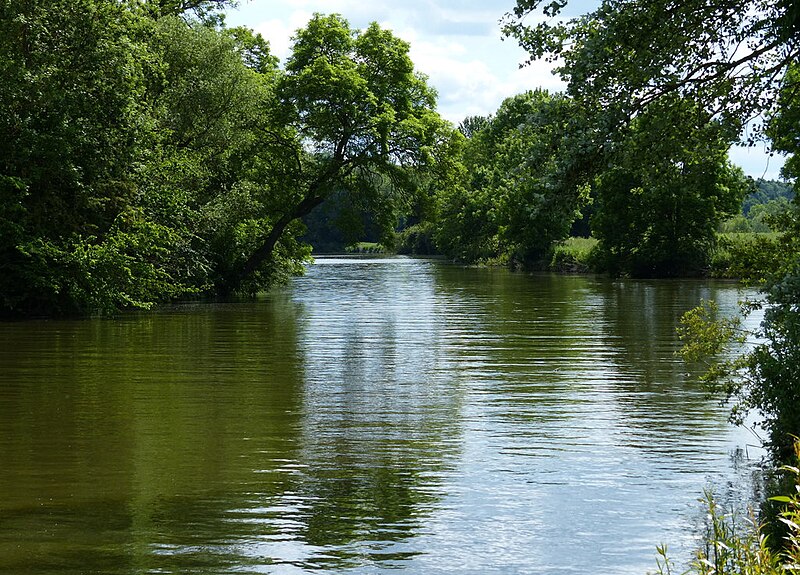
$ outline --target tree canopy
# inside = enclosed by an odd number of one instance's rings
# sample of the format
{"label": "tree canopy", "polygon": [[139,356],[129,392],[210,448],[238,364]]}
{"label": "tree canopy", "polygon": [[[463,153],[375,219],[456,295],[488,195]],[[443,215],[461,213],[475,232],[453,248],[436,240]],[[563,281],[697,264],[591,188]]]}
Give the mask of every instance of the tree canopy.
{"label": "tree canopy", "polygon": [[567,237],[571,226],[587,199],[580,178],[573,171],[578,162],[570,162],[576,152],[574,123],[580,112],[571,100],[561,95],[535,90],[506,99],[491,118],[469,118],[462,123],[461,131],[468,135],[463,158],[467,176],[461,186],[452,186],[439,193],[439,245],[446,253],[465,261],[500,259],[520,265],[536,264],[546,255],[554,243]]}
{"label": "tree canopy", "polygon": [[692,102],[685,100],[662,106],[656,102],[634,119],[623,140],[609,155],[609,164],[595,179],[596,202],[592,219],[592,232],[599,240],[598,252],[606,269],[616,273],[627,273],[640,277],[682,277],[702,274],[708,265],[715,245],[717,228],[723,220],[739,211],[742,199],[751,188],[741,169],[730,164],[727,155],[732,136],[723,123],[698,120],[697,116],[702,114]]}
{"label": "tree canopy", "polygon": [[[746,122],[762,114],[768,115],[774,110],[787,69],[800,56],[800,9],[794,0],[724,0],[709,3],[703,0],[658,1],[654,0],[605,0],[592,12],[568,19],[562,16],[569,0],[518,0],[514,9],[504,20],[504,33],[517,39],[533,59],[546,58],[558,64],[556,70],[568,83],[568,93],[583,103],[608,110],[607,128],[613,131],[651,103],[669,96],[691,99],[711,115],[734,121],[741,130]],[[795,99],[797,91],[793,87],[784,97]]]}

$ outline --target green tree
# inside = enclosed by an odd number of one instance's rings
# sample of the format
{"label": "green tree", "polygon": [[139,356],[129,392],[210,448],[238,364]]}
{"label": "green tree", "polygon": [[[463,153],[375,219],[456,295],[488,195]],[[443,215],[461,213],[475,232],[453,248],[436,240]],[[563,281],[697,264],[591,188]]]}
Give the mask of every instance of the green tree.
{"label": "green tree", "polygon": [[[0,87],[0,257],[0,303],[3,313],[81,313],[139,306],[212,289],[247,257],[278,211],[283,157],[271,144],[278,66],[264,39],[246,29],[222,30],[187,14],[150,16],[153,4],[81,0],[77,2],[0,2],[0,65],[5,80]],[[261,285],[296,269],[308,252],[291,236],[281,242],[281,258]],[[218,1],[175,4],[173,10],[198,10],[220,5]]]}
{"label": "green tree", "polygon": [[[187,22],[178,17],[162,17],[152,24],[148,41],[156,57],[148,94],[159,137],[150,148],[150,155],[139,175],[142,203],[150,217],[181,231],[183,242],[173,244],[173,252],[186,263],[175,267],[187,275],[187,281],[201,290],[219,289],[241,265],[282,207],[280,191],[284,185],[285,161],[280,150],[273,145],[274,132],[284,129],[274,124],[274,109],[278,104],[275,93],[280,72],[265,40],[247,29],[217,30],[195,21]],[[252,279],[254,290],[296,270],[308,252],[290,236],[280,245],[281,255],[270,268]]]}
{"label": "green tree", "polygon": [[575,128],[580,112],[571,100],[560,95],[537,90],[515,96],[504,101],[493,118],[467,120],[461,125],[470,135],[465,147],[463,160],[470,178],[466,185],[444,191],[440,198],[438,240],[445,253],[466,261],[499,258],[521,265],[538,264],[555,242],[565,238],[586,200],[585,189],[581,184],[585,175],[574,158],[580,153]]}
{"label": "green tree", "polygon": [[134,4],[142,7],[148,15],[156,19],[169,16],[183,16],[191,12],[199,21],[212,26],[222,22],[220,11],[229,7],[234,7],[238,5],[238,0],[133,0]]}
{"label": "green tree", "polygon": [[492,119],[492,116],[469,116],[460,123],[458,129],[467,138],[471,138],[484,128],[488,126]]}
{"label": "green tree", "polygon": [[377,213],[386,213],[395,209],[414,185],[410,169],[423,166],[431,159],[431,151],[445,125],[435,111],[435,94],[423,77],[415,73],[408,54],[409,45],[374,23],[363,31],[352,30],[346,20],[337,15],[325,16],[317,14],[295,37],[292,53],[277,87],[278,104],[274,107],[270,145],[283,154],[285,160],[273,189],[280,205],[277,215],[244,262],[227,280],[225,290],[238,290],[248,278],[270,264],[276,247],[288,228],[333,194],[342,190],[360,196],[362,205],[368,205]]}
{"label": "green tree", "polygon": [[[666,4],[652,0],[603,1],[593,12],[569,18],[561,16],[569,7],[567,1],[518,0],[515,10],[505,18],[504,32],[518,39],[534,59],[545,58],[558,62],[557,71],[568,83],[567,93],[586,111],[585,143],[597,180],[592,231],[601,241],[600,249],[605,265],[613,271],[652,276],[694,273],[705,267],[714,239],[713,231],[724,215],[735,211],[730,204],[744,188],[725,158],[728,147],[738,139],[746,122],[755,115],[773,109],[780,78],[796,51],[796,37],[788,32],[795,13],[794,3],[729,0],[710,4],[696,0]],[[533,14],[548,16],[529,26]]]}
{"label": "green tree", "polygon": [[690,102],[683,100],[683,109],[672,103],[664,108],[656,103],[634,120],[625,140],[610,155],[612,165],[597,178],[595,212],[591,221],[593,234],[599,239],[598,251],[604,266],[613,273],[625,273],[640,277],[700,275],[707,268],[716,240],[716,230],[724,219],[737,212],[750,185],[740,169],[731,165],[727,157],[731,135],[722,123],[706,120]]}

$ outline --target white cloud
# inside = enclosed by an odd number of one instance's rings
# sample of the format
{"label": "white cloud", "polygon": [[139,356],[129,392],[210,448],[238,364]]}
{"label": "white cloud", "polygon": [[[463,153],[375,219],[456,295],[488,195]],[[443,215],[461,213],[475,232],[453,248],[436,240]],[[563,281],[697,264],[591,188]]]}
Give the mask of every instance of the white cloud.
{"label": "white cloud", "polygon": [[541,87],[556,91],[564,88],[559,80],[551,74],[548,66],[539,63],[519,70],[517,63],[522,60],[521,54],[494,53],[490,51],[481,54],[467,48],[465,43],[452,40],[438,41],[417,41],[411,43],[411,55],[417,69],[429,76],[430,82],[439,92],[439,111],[447,119],[456,124],[468,116],[493,114],[504,99],[530,89]]}
{"label": "white cloud", "polygon": [[311,12],[301,11],[294,11],[286,18],[281,19],[275,18],[261,21],[248,25],[270,42],[271,52],[275,55],[280,58],[281,62],[285,61],[291,51],[291,38],[295,33],[299,29],[306,25],[312,16]]}

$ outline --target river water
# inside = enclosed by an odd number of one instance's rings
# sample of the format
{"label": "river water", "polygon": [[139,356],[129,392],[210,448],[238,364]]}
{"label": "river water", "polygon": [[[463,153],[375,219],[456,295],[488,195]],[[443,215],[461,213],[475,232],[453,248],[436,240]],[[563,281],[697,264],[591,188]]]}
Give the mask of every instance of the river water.
{"label": "river water", "polygon": [[704,395],[677,356],[676,324],[683,311],[710,297],[732,312],[740,295],[733,284],[687,281],[663,282],[617,281],[591,277],[535,276],[404,258],[324,258],[304,276],[254,302],[178,306],[111,320],[39,321],[0,324],[0,573],[22,575],[181,573],[359,574],[642,574],[655,570],[655,546],[666,541],[680,563],[689,559],[704,512],[696,501],[710,485],[727,498],[746,500],[757,450],[753,436],[726,423],[726,410]]}

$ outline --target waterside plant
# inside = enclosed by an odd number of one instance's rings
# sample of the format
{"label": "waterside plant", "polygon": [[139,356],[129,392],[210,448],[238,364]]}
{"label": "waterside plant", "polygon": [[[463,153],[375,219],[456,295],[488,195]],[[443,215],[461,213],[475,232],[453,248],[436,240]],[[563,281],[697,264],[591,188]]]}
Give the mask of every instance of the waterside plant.
{"label": "waterside plant", "polygon": [[[778,520],[785,529],[781,540],[773,540],[767,524],[759,523],[752,511],[746,515],[723,509],[711,492],[707,492],[701,500],[707,512],[706,530],[696,556],[682,575],[788,575],[800,573],[800,469],[795,466],[783,466],[782,470],[790,480],[789,494],[770,498],[771,502],[784,508],[778,515]],[[678,573],[674,562],[669,558],[666,545],[657,546],[657,575],[674,575]],[[800,457],[800,442],[795,447],[796,454]]]}

